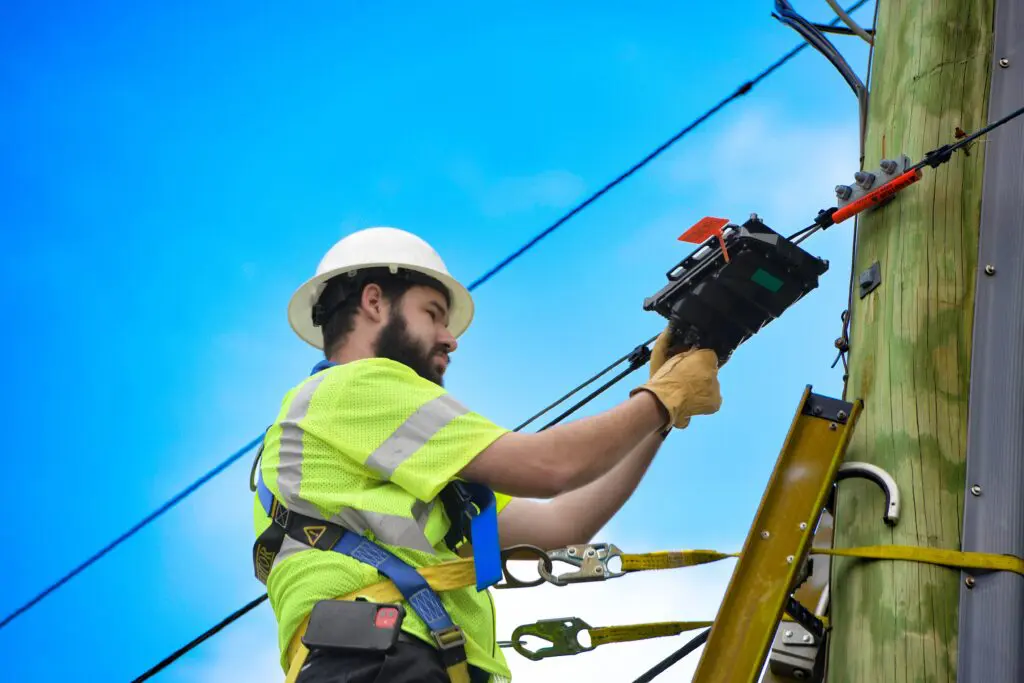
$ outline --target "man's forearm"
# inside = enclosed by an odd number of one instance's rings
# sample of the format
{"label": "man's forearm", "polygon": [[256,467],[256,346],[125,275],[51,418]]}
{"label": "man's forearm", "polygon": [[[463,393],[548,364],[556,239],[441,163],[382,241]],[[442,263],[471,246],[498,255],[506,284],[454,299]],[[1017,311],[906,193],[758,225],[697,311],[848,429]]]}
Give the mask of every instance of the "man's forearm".
{"label": "man's forearm", "polygon": [[655,432],[645,438],[605,475],[582,487],[559,495],[546,504],[524,499],[513,500],[498,518],[502,545],[531,544],[547,550],[567,545],[588,542],[611,518],[621,507],[637,487],[662,442],[662,437]]}
{"label": "man's forearm", "polygon": [[588,485],[561,495],[551,501],[553,517],[567,521],[561,532],[567,537],[560,545],[587,543],[622,507],[638,486],[663,442],[663,437],[656,431],[641,441],[631,453],[606,474]]}
{"label": "man's forearm", "polygon": [[628,401],[602,413],[558,426],[532,436],[545,440],[545,450],[570,472],[565,490],[573,490],[588,485],[605,476],[613,469],[650,435],[663,426],[663,413],[656,399],[646,392],[641,392]]}

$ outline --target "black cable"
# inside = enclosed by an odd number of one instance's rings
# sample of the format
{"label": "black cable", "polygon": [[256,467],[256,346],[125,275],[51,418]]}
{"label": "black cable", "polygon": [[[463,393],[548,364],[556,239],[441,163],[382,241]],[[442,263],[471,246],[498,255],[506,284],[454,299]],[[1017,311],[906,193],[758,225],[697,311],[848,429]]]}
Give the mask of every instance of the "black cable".
{"label": "black cable", "polygon": [[812,223],[812,224],[794,233],[785,239],[789,241],[795,242],[799,239],[801,241],[819,228],[818,223]]}
{"label": "black cable", "polygon": [[215,635],[224,628],[254,609],[268,599],[268,594],[263,594],[236,611],[202,634],[174,652],[160,662],[132,681],[132,683],[138,683],[148,680],[206,640]]}
{"label": "black cable", "polygon": [[538,431],[543,431],[557,424],[574,413],[602,393],[626,377],[642,367],[646,363],[646,359],[643,363],[634,363],[580,401],[561,414]]}
{"label": "black cable", "polygon": [[[760,82],[808,46],[805,41],[791,50],[751,79],[743,83],[731,94],[720,101],[623,173],[586,199],[473,282],[468,288],[472,290],[486,282],[543,239],[605,194],[642,168],[702,123],[713,116],[730,103],[748,93]],[[869,0],[860,0],[845,11],[852,12],[866,4]],[[833,25],[840,20],[835,19]]]}
{"label": "black cable", "polygon": [[[860,214],[854,217],[852,233],[852,245],[850,257],[850,270],[846,314],[842,339],[847,347],[844,354],[840,348],[840,357],[844,363],[843,386],[841,396],[842,400],[847,400],[849,373],[848,360],[851,356],[850,351],[850,326],[852,319],[855,283],[857,276],[856,270],[857,264],[857,254]],[[872,74],[875,49],[875,45],[873,41],[869,49],[865,88],[871,93]],[[872,27],[878,26],[879,3],[875,3]],[[865,140],[862,136],[860,165],[863,170]],[[873,36],[874,31],[870,31]]]}
{"label": "black cable", "polygon": [[[843,26],[834,26],[815,23],[808,24],[822,33],[831,33],[849,36],[856,36],[857,34],[850,28]],[[875,32],[874,29],[865,29],[865,33],[873,36]]]}
{"label": "black cable", "polygon": [[908,171],[921,169],[925,166],[936,168],[940,165],[950,160],[953,153],[966,146],[978,138],[1018,117],[1024,113],[1024,106],[998,120],[962,138],[955,143],[946,145],[927,152],[922,160],[911,167]]}
{"label": "black cable", "polygon": [[[548,412],[605,375],[613,369],[633,356],[639,348],[639,345],[636,349],[618,359],[601,371],[573,389],[569,392],[537,413],[514,429],[513,431],[520,431],[540,417]],[[658,336],[654,336],[644,342],[640,346],[646,347],[656,340]],[[603,391],[603,388],[597,391]]]}
{"label": "black cable", "polygon": [[261,435],[237,451],[137,523],[127,531],[104,547],[33,598],[0,621],[0,629],[36,605],[46,597],[141,530],[146,526],[161,516],[258,445],[262,439]]}
{"label": "black cable", "polygon": [[863,83],[843,56],[815,25],[809,22],[796,12],[787,0],[775,0],[775,6],[777,14],[772,14],[778,20],[794,29],[809,43],[831,62],[840,73],[858,98],[865,89]]}
{"label": "black cable", "polygon": [[706,642],[712,629],[708,628],[690,640],[681,648],[660,662],[638,678],[633,681],[633,683],[648,683],[676,663],[684,658]]}
{"label": "black cable", "polygon": [[[1024,106],[996,121],[962,138],[955,143],[947,144],[933,150],[926,152],[923,159],[906,170],[901,175],[929,166],[935,168],[949,161],[954,153],[980,137],[1000,127],[1024,114]],[[810,225],[790,235],[787,239],[797,245],[818,231],[833,225],[832,217],[837,210],[833,209],[820,211],[817,219]]]}

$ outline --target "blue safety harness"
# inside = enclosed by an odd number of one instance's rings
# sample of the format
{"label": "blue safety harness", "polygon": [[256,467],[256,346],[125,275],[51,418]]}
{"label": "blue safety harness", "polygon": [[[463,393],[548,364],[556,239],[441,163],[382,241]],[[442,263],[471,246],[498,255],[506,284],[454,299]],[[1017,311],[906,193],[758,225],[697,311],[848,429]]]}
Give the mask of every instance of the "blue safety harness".
{"label": "blue safety harness", "polygon": [[[465,660],[465,639],[460,627],[454,623],[436,593],[416,569],[377,543],[333,523],[287,510],[266,486],[259,467],[254,465],[256,472],[255,490],[262,506],[272,523],[259,537],[253,547],[253,561],[257,578],[264,583],[286,536],[317,549],[334,551],[369,565],[393,582],[413,610],[427,625],[438,647],[445,667],[449,668]],[[466,538],[472,543],[475,565],[477,591],[483,590],[499,581],[502,576],[497,526],[496,502],[493,492],[484,485],[454,480],[438,495],[452,524],[445,538],[446,545],[453,550]],[[314,366],[311,376],[337,364],[326,360]]]}

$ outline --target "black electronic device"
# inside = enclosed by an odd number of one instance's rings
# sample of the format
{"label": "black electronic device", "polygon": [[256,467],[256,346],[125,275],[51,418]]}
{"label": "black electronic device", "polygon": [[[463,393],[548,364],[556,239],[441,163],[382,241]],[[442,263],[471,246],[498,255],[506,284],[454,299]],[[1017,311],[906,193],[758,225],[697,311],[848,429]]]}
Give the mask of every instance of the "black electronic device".
{"label": "black electronic device", "polygon": [[302,638],[303,644],[311,650],[316,649],[345,652],[389,652],[397,641],[405,614],[402,604],[380,604],[357,600],[323,600],[315,604],[310,615],[308,627]]}
{"label": "black electronic device", "polygon": [[828,270],[828,262],[812,255],[770,228],[754,215],[742,225],[732,224],[723,219],[706,219],[692,228],[707,230],[709,220],[714,234],[668,272],[668,284],[644,302],[643,309],[657,312],[669,321],[674,333],[674,346],[713,349],[723,364],[741,344],[818,286],[818,277]]}

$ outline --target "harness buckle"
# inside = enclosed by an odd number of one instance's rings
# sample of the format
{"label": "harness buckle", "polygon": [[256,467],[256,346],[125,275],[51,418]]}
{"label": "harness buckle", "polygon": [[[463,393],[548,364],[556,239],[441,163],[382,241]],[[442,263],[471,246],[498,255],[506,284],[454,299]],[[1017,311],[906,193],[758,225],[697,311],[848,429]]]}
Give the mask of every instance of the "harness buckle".
{"label": "harness buckle", "polygon": [[465,647],[466,641],[463,631],[459,626],[453,624],[451,627],[437,631],[432,631],[432,636],[437,644],[439,649],[443,652]]}
{"label": "harness buckle", "polygon": [[[452,671],[466,666],[467,658],[465,647],[466,639],[462,630],[458,625],[453,624],[452,626],[438,631],[431,631],[432,636],[438,648],[439,656],[443,666],[448,670],[451,677]],[[464,671],[468,683],[468,671]]]}

